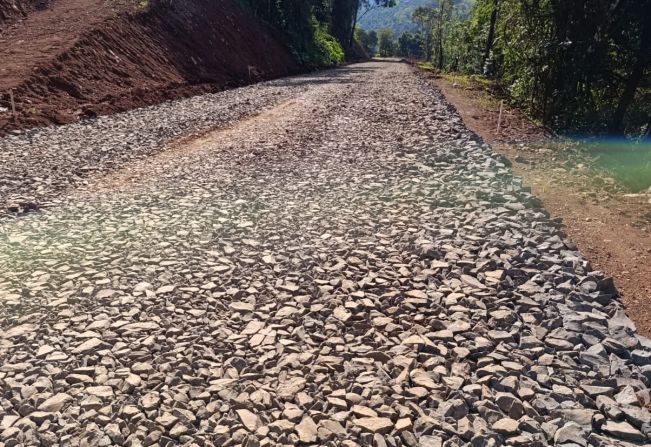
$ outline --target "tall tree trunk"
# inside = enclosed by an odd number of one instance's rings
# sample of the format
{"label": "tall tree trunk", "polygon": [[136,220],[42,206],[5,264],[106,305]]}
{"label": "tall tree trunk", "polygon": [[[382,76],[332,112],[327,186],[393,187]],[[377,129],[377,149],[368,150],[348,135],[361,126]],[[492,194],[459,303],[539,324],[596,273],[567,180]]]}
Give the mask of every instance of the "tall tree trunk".
{"label": "tall tree trunk", "polygon": [[444,21],[443,12],[443,1],[441,1],[441,5],[439,14],[438,37],[438,63],[437,65],[440,71],[443,69],[444,56],[443,51],[443,19]]}
{"label": "tall tree trunk", "polygon": [[494,44],[495,36],[495,30],[497,19],[499,3],[500,0],[494,0],[492,13],[491,13],[488,36],[484,53],[482,60],[482,64],[480,68],[483,73],[485,70],[486,64],[489,58]]}
{"label": "tall tree trunk", "polygon": [[635,94],[639,86],[643,79],[651,58],[649,55],[649,47],[651,44],[651,20],[647,20],[642,24],[643,30],[636,56],[636,60],[630,75],[625,83],[625,87],[616,109],[609,127],[609,133],[615,135],[622,135],[624,131],[624,119],[627,111],[635,98]]}
{"label": "tall tree trunk", "polygon": [[625,87],[616,109],[609,127],[609,133],[615,135],[622,135],[624,131],[623,121],[627,111],[631,104],[633,103],[637,89],[643,78],[646,67],[645,58],[640,54],[637,59],[632,71],[626,82]]}
{"label": "tall tree trunk", "polygon": [[439,38],[439,46],[438,63],[438,67],[441,71],[442,70],[444,65],[444,55],[443,44],[443,40],[442,31]]}
{"label": "tall tree trunk", "polygon": [[353,2],[355,5],[355,9],[354,13],[353,20],[348,47],[351,48],[353,47],[354,41],[355,30],[357,25],[359,9],[360,7],[360,0],[356,0]]}
{"label": "tall tree trunk", "polygon": [[353,23],[357,10],[356,8],[359,4],[359,0],[333,0],[332,7],[331,33],[339,42],[344,50],[350,50],[351,33],[354,32]]}

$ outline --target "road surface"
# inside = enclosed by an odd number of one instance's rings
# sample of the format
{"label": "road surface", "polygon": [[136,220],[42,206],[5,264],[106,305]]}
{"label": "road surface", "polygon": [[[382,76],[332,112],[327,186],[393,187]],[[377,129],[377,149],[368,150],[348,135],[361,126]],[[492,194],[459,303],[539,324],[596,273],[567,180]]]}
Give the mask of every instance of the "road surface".
{"label": "road surface", "polygon": [[41,130],[0,140],[4,202],[14,210],[0,221],[0,446],[32,445],[367,446],[584,446],[649,445],[651,432],[650,397],[650,341],[638,337],[615,296],[611,281],[593,269],[500,158],[468,131],[438,91],[402,63],[373,62],[185,100],[76,125]]}

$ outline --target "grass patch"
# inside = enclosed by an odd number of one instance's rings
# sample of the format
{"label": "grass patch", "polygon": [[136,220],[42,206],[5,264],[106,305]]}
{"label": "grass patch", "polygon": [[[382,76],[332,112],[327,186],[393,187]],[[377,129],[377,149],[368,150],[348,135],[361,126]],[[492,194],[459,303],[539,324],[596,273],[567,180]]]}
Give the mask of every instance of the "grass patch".
{"label": "grass patch", "polygon": [[456,87],[472,92],[471,94],[475,102],[481,107],[485,109],[492,110],[499,109],[501,100],[504,99],[508,101],[508,97],[504,95],[502,90],[496,82],[477,75],[467,75],[452,73],[442,73],[441,77]]}
{"label": "grass patch", "polygon": [[442,77],[450,82],[458,84],[461,88],[480,89],[485,89],[491,92],[498,88],[497,84],[493,81],[477,75],[467,75],[452,73],[443,73]]}
{"label": "grass patch", "polygon": [[427,71],[435,72],[437,70],[431,62],[419,62],[416,64],[417,68],[418,68],[422,70]]}
{"label": "grass patch", "polygon": [[138,0],[135,8],[137,12],[144,12],[148,11],[150,7],[150,3],[149,0]]}

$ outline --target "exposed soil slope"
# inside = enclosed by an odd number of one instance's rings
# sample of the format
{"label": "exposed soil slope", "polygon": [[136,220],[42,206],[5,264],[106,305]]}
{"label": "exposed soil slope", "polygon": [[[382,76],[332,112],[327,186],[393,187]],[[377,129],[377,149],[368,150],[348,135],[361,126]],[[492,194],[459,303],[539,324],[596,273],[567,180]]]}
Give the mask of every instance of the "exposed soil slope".
{"label": "exposed soil slope", "polygon": [[270,30],[248,16],[229,0],[193,0],[182,2],[154,2],[147,11],[137,11],[137,6],[128,1],[119,2],[100,0],[55,0],[45,9],[31,13],[23,20],[1,28],[0,47],[0,60],[7,61],[0,72],[0,106],[9,107],[9,88],[14,90],[18,115],[14,120],[7,111],[0,115],[0,133],[11,129],[72,122],[84,117],[110,113],[200,92],[215,91],[253,81],[290,74],[297,70],[289,51]]}
{"label": "exposed soil slope", "polygon": [[0,0],[0,26],[19,20],[35,10],[46,9],[50,2],[49,0]]}

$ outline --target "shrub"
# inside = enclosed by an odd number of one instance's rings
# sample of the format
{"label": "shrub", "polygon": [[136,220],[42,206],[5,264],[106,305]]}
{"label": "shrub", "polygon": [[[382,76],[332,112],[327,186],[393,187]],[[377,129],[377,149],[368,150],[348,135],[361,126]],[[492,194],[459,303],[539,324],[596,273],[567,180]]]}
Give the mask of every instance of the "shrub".
{"label": "shrub", "polygon": [[338,65],[344,62],[345,56],[344,50],[339,43],[333,36],[329,34],[324,26],[313,20],[313,29],[312,38],[307,40],[301,40],[295,39],[293,47],[294,56],[299,64],[305,66],[312,68],[331,67]]}
{"label": "shrub", "polygon": [[330,66],[338,65],[344,62],[345,55],[343,49],[337,40],[331,35],[325,31],[324,27],[321,25],[316,27],[314,37],[314,42],[317,50],[318,58],[320,59],[321,65]]}

